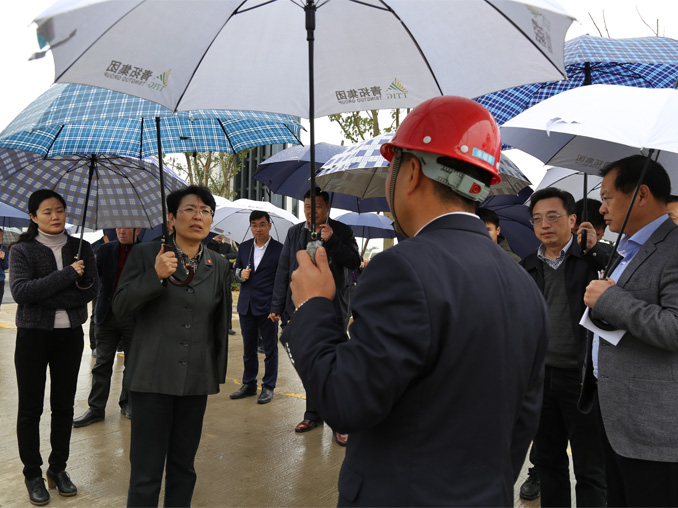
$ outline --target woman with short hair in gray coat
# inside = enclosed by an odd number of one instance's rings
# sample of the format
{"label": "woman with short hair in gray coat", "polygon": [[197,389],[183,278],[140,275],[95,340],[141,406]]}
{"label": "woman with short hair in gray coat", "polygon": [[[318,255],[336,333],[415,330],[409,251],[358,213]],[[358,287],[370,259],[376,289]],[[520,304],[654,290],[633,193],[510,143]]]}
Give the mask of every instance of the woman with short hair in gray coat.
{"label": "woman with short hair in gray coat", "polygon": [[45,505],[51,499],[42,479],[39,427],[43,406],[47,366],[50,372],[51,448],[46,474],[49,487],[56,488],[61,496],[77,495],[77,490],[65,469],[69,455],[75,393],[83,348],[83,324],[88,318],[87,305],[95,296],[98,289],[98,280],[94,255],[88,242],[82,242],[82,260],[75,261],[80,242],[65,233],[66,201],[57,193],[46,188],[32,193],[28,201],[28,210],[31,222],[27,230],[11,248],[10,265],[10,289],[17,306],[16,318],[17,332],[15,360],[19,400],[17,430],[20,457],[24,465],[24,474],[30,502],[35,505]]}

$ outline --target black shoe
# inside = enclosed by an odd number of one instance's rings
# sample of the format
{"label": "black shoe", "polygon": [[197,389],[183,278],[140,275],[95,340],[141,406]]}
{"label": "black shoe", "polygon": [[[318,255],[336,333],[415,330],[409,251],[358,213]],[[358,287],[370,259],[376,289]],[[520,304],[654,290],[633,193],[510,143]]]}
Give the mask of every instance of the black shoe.
{"label": "black shoe", "polygon": [[256,386],[242,385],[240,389],[230,395],[230,399],[239,399],[255,395],[257,394]]}
{"label": "black shoe", "polygon": [[29,495],[29,500],[33,505],[42,506],[48,504],[50,500],[50,496],[45,486],[45,480],[41,477],[30,479],[26,479],[25,482]]}
{"label": "black shoe", "polygon": [[121,406],[121,411],[120,409],[121,414],[125,416],[127,419],[131,419],[132,415],[129,405],[124,405],[126,406]]}
{"label": "black shoe", "polygon": [[526,500],[532,500],[536,499],[540,497],[540,481],[539,476],[534,467],[528,469],[528,476],[525,482],[521,485],[520,490],[520,498]]}
{"label": "black shoe", "polygon": [[229,335],[235,335],[236,333],[237,332],[233,329],[229,329],[228,332]]}
{"label": "black shoe", "polygon": [[274,396],[274,391],[271,389],[264,387],[262,387],[262,391],[260,395],[257,400],[258,405],[259,404],[265,404],[271,402]]}
{"label": "black shoe", "polygon": [[56,488],[61,496],[69,497],[77,495],[77,487],[72,482],[67,472],[65,470],[58,473],[53,473],[49,468],[46,473],[48,487],[51,489]]}
{"label": "black shoe", "polygon": [[94,423],[104,420],[104,413],[88,408],[80,417],[73,419],[73,427],[76,428],[87,426]]}
{"label": "black shoe", "polygon": [[263,346],[259,345],[261,346],[258,346],[257,350],[259,354],[265,354],[265,350]]}

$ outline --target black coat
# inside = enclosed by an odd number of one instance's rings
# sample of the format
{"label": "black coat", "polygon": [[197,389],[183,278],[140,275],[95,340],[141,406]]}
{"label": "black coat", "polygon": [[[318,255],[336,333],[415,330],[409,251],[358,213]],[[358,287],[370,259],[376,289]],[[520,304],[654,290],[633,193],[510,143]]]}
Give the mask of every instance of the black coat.
{"label": "black coat", "polygon": [[377,255],[364,270],[352,301],[354,322],[349,329],[351,340],[344,342],[343,331],[332,318],[334,307],[326,298],[313,298],[296,311],[281,338],[318,412],[334,430],[351,433],[339,479],[339,505],[378,506],[513,506],[513,487],[538,424],[542,400],[544,361],[547,343],[547,310],[542,296],[525,271],[492,241],[479,218],[455,213],[435,219],[418,234]]}
{"label": "black coat", "polygon": [[243,242],[240,246],[235,265],[235,270],[246,268],[250,263],[252,271],[248,280],[237,279],[241,284],[241,288],[237,308],[238,314],[268,315],[271,311],[271,302],[279,258],[283,245],[272,238],[255,272],[251,257],[254,239]]}

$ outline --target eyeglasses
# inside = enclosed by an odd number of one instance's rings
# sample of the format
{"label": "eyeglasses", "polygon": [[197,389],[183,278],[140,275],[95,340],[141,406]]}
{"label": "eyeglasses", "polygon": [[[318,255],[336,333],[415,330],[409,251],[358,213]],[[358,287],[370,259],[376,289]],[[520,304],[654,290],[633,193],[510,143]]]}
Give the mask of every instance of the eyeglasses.
{"label": "eyeglasses", "polygon": [[204,218],[210,218],[214,216],[214,212],[211,208],[207,207],[202,208],[198,208],[187,206],[182,209],[178,209],[178,212],[181,212],[189,216],[194,217],[200,214]]}
{"label": "eyeglasses", "polygon": [[568,213],[563,214],[559,214],[551,213],[553,214],[548,214],[542,218],[543,217],[534,217],[529,219],[529,222],[533,225],[540,225],[544,222],[551,223],[556,223],[561,217],[569,215]]}
{"label": "eyeglasses", "polygon": [[253,230],[257,230],[266,229],[269,225],[270,227],[270,223],[266,222],[268,223],[262,224],[251,224],[250,227]]}

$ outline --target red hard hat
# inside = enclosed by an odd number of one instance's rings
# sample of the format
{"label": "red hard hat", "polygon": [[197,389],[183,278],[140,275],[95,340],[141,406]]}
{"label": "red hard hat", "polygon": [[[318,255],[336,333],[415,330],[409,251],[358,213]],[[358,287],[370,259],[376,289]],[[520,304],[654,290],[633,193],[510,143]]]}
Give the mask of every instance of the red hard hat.
{"label": "red hard hat", "polygon": [[464,161],[488,171],[492,174],[491,186],[497,184],[501,181],[498,171],[501,149],[500,132],[495,120],[487,109],[472,100],[455,96],[440,96],[428,100],[415,107],[405,118],[398,128],[392,142],[381,145],[381,155],[390,162],[394,154],[393,147],[428,152]]}

